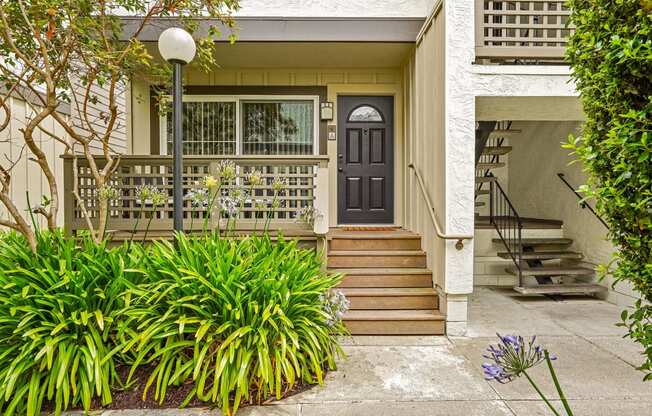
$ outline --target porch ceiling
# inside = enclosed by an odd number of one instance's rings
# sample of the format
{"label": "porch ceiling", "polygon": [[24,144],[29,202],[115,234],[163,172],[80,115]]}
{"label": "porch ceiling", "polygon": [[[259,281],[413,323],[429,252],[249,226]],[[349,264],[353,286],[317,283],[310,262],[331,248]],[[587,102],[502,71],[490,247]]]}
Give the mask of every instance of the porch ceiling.
{"label": "porch ceiling", "polygon": [[[414,42],[425,20],[421,17],[408,18],[404,17],[353,17],[349,18],[337,17],[278,17],[274,16],[254,17],[245,17],[239,16],[235,18],[237,36],[240,42],[380,42]],[[139,36],[140,40],[146,42],[151,41],[155,42],[162,31],[171,26],[179,25],[178,19],[172,18],[159,18],[146,26]],[[219,22],[213,19],[201,19],[199,23],[199,34],[206,34],[209,27],[214,25],[221,26],[222,37],[216,41],[224,42],[232,31]],[[142,19],[138,17],[123,17],[124,29],[124,40],[128,39],[134,34]]]}
{"label": "porch ceiling", "polygon": [[[237,42],[233,45],[226,43],[218,43],[216,47],[217,63],[224,69],[280,68],[395,68],[400,66],[408,57],[414,47],[413,43],[342,42]],[[149,42],[147,46],[150,53],[159,58],[156,42]]]}

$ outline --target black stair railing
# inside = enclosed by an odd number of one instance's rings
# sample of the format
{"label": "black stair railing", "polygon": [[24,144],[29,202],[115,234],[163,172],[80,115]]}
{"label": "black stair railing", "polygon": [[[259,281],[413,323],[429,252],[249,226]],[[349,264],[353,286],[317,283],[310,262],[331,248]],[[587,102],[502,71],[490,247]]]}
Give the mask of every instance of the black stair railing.
{"label": "black stair railing", "polygon": [[489,182],[490,190],[490,207],[489,211],[490,215],[490,222],[494,227],[507,250],[516,267],[519,287],[523,287],[523,256],[522,235],[523,223],[515,208],[498,182],[496,180]]}
{"label": "black stair railing", "polygon": [[559,178],[566,186],[569,189],[577,196],[580,201],[580,207],[583,209],[588,209],[607,229],[609,228],[607,224],[595,211],[584,199],[584,198],[566,179],[564,173],[556,173]]}
{"label": "black stair railing", "polygon": [[[498,148],[502,147],[505,142],[505,137],[498,137],[490,138],[491,132],[496,129],[507,130],[511,129],[512,121],[496,122],[492,121],[490,122],[480,122],[478,128],[476,131],[476,167],[477,167],[479,163],[490,164],[500,163],[500,154],[482,154],[485,147],[489,147]],[[488,168],[483,170],[479,170],[476,168],[476,176],[488,177],[491,176],[491,169]],[[484,186],[484,182],[481,182],[476,185],[475,199],[477,199]]]}

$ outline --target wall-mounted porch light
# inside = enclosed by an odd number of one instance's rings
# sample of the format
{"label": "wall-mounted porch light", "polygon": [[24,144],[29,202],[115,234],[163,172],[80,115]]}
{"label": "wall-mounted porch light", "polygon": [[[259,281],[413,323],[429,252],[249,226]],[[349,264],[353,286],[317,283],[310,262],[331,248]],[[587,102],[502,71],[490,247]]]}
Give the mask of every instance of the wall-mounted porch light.
{"label": "wall-mounted porch light", "polygon": [[323,121],[332,121],[334,117],[334,113],[333,104],[332,102],[321,102],[320,105],[320,119]]}
{"label": "wall-mounted porch light", "polygon": [[174,232],[183,232],[183,185],[182,181],[183,163],[182,96],[182,67],[192,61],[196,52],[196,45],[191,35],[183,29],[176,27],[171,27],[162,32],[158,41],[159,52],[164,59],[173,65],[173,116],[172,120],[173,132],[173,182]]}

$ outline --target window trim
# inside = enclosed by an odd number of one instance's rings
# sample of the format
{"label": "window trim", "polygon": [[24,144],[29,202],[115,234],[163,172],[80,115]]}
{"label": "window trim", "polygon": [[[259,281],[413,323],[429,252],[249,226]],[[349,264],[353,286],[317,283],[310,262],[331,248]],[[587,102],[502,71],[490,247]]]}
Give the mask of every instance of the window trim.
{"label": "window trim", "polygon": [[[316,156],[320,154],[319,143],[319,107],[320,97],[317,95],[284,95],[280,94],[262,95],[243,94],[239,95],[216,95],[194,94],[185,94],[182,98],[183,102],[234,102],[236,107],[235,112],[235,130],[236,134],[235,141],[235,155],[238,156],[242,154],[242,123],[243,115],[241,110],[243,101],[255,101],[259,102],[264,101],[272,102],[285,101],[313,101],[313,150],[312,155]],[[172,112],[167,112],[159,115],[159,147],[161,155],[167,155],[167,118]],[[283,157],[283,155],[267,155],[271,158],[278,157]],[[171,96],[167,95],[162,98],[171,101]]]}

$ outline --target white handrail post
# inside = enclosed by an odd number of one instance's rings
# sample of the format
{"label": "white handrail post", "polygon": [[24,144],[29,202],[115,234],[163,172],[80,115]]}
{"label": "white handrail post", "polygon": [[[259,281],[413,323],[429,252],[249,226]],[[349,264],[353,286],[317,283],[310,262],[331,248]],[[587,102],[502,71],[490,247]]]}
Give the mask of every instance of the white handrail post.
{"label": "white handrail post", "polygon": [[329,178],[328,165],[327,161],[320,161],[319,165],[315,168],[317,169],[315,177],[315,189],[313,206],[315,210],[315,216],[313,228],[314,233],[318,235],[326,235],[329,230],[329,201],[328,197],[329,193]]}

